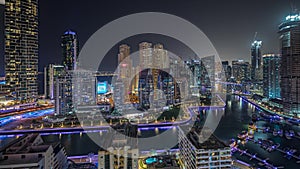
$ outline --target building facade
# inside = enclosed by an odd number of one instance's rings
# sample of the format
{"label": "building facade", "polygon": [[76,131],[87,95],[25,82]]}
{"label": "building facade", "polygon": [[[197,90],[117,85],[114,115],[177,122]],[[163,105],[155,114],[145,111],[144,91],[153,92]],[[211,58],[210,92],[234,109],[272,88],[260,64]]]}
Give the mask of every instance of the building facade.
{"label": "building facade", "polygon": [[281,97],[280,92],[281,91],[280,84],[280,71],[281,57],[280,55],[270,54],[267,54],[263,55],[263,83],[264,89],[263,87],[264,92],[264,96],[271,99],[274,98],[279,98]]}
{"label": "building facade", "polygon": [[280,42],[282,59],[281,57],[281,95],[283,102],[283,108],[285,113],[290,115],[294,115],[300,117],[300,58],[300,15],[298,12],[287,16],[285,21],[279,26]]}
{"label": "building facade", "polygon": [[64,115],[68,113],[73,112],[74,108],[73,103],[73,93],[72,86],[69,84],[72,84],[73,72],[71,71],[65,71],[63,75],[55,78],[54,81],[54,91],[55,109],[55,113],[58,114]]}
{"label": "building facade", "polygon": [[153,52],[152,47],[152,43],[147,42],[143,42],[139,44],[139,61],[140,71],[144,71],[143,70],[153,66],[152,59],[152,55],[153,57],[152,52]]}
{"label": "building facade", "polygon": [[125,103],[129,103],[130,101],[130,94],[133,93],[131,85],[131,81],[134,79],[131,79],[133,71],[133,65],[132,60],[130,57],[130,48],[128,45],[124,44],[119,47],[118,62],[118,72],[120,80],[122,80],[122,81],[124,85],[123,91],[124,95],[124,99]]}
{"label": "building facade", "polygon": [[76,69],[78,62],[79,48],[79,44],[76,32],[69,30],[68,29],[61,37],[61,43],[63,59],[63,64],[67,70],[76,70]]}
{"label": "building facade", "polygon": [[59,143],[55,144],[46,144],[43,140],[40,135],[36,134],[32,134],[23,136],[18,139],[14,140],[1,150],[0,155],[0,168],[11,168],[18,169],[25,168],[38,169],[63,168],[67,168],[67,158],[65,150]]}
{"label": "building facade", "polygon": [[139,162],[138,164],[139,157],[139,153],[137,135],[138,127],[133,125],[127,124],[125,125],[116,126],[114,131],[108,135],[104,141],[103,145],[105,145],[105,147],[108,147],[107,150],[102,150],[98,152],[98,169],[113,169],[117,168],[128,169],[135,169],[139,168]]}
{"label": "building facade", "polygon": [[232,61],[232,75],[235,79],[236,81],[241,83],[241,82],[250,80],[250,67],[249,62],[246,62],[242,60],[237,60],[239,61]]}
{"label": "building facade", "polygon": [[229,61],[222,61],[222,65],[225,75],[227,81],[231,78],[232,74],[232,70],[230,64],[229,66]]}
{"label": "building facade", "polygon": [[98,154],[98,169],[111,169],[115,168],[132,169],[137,168],[139,167],[138,160],[139,154],[139,150],[137,149],[132,149],[128,146],[125,146],[123,147],[116,148],[112,147],[108,148],[108,151],[99,151]]}
{"label": "building facade", "polygon": [[6,76],[7,84],[10,88],[11,92],[15,93],[17,98],[21,100],[29,100],[37,97],[38,93],[38,85],[37,81],[38,71],[38,0],[6,0],[5,3],[5,72]]}
{"label": "building facade", "polygon": [[[202,143],[196,142],[201,136],[198,131],[193,129],[186,135],[183,128],[179,127],[178,134],[180,157],[185,168],[186,169],[201,169],[212,168],[227,169],[231,168],[232,162],[231,155],[231,151],[230,147],[225,145],[225,144],[220,142],[213,134],[207,140]],[[204,134],[203,132],[200,134]]]}
{"label": "building facade", "polygon": [[261,50],[262,45],[262,41],[258,41],[256,40],[252,43],[251,50],[251,79],[254,83],[255,82],[262,80],[262,66],[263,64]]}
{"label": "building facade", "polygon": [[59,78],[64,76],[65,74],[65,67],[61,65],[57,65],[51,64],[50,65],[44,68],[44,93],[45,97],[50,99],[54,99],[55,94],[54,91],[55,83],[54,83],[56,78]]}

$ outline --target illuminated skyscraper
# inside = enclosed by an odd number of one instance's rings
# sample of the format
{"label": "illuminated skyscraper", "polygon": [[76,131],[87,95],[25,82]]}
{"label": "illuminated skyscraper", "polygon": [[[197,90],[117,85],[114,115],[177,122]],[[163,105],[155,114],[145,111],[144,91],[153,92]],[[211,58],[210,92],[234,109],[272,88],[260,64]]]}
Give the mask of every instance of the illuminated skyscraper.
{"label": "illuminated skyscraper", "polygon": [[119,64],[126,58],[130,55],[130,47],[128,45],[124,44],[122,45],[120,45],[119,49],[118,62]]}
{"label": "illuminated skyscraper", "polygon": [[158,98],[158,94],[155,90],[159,89],[158,88],[159,80],[159,76],[161,72],[161,70],[166,69],[170,67],[170,61],[168,55],[168,53],[165,49],[164,51],[164,46],[161,44],[155,44],[153,50],[153,54],[152,58],[153,66],[152,64],[153,69],[152,69],[154,93],[153,92],[154,98],[154,100],[157,100]]}
{"label": "illuminated skyscraper", "polygon": [[62,35],[61,40],[61,44],[63,55],[63,64],[66,68],[68,70],[75,70],[77,65],[79,50],[79,45],[77,37],[77,35],[75,32],[68,30]]}
{"label": "illuminated skyscraper", "polygon": [[258,41],[256,40],[252,43],[251,52],[251,79],[254,83],[255,82],[262,80],[262,57],[261,53],[262,41]]}
{"label": "illuminated skyscraper", "polygon": [[270,98],[280,98],[280,65],[281,57],[280,55],[270,54],[265,54],[267,55],[263,55],[263,76],[264,92],[264,96]]}
{"label": "illuminated skyscraper", "polygon": [[64,77],[65,75],[65,70],[64,66],[60,65],[56,65],[50,64],[50,65],[44,68],[44,93],[45,97],[50,99],[54,99],[55,94],[54,92],[55,86],[55,82],[56,78]]}
{"label": "illuminated skyscraper", "polygon": [[281,74],[281,95],[283,103],[284,112],[288,114],[300,116],[300,58],[300,13],[298,12],[287,16],[285,21],[279,26],[280,42],[282,55]]}
{"label": "illuminated skyscraper", "polygon": [[[0,27],[3,28],[4,28],[4,18],[5,4],[4,0],[0,0]],[[0,54],[2,55],[4,54],[3,50],[4,52],[4,30],[2,29],[0,29]],[[0,63],[0,67],[4,68],[4,60],[1,59],[5,59],[1,57],[0,56],[1,60]],[[3,75],[4,71],[2,68],[0,71],[0,76],[4,75],[4,73]]]}
{"label": "illuminated skyscraper", "polygon": [[141,70],[139,71],[143,71],[145,69],[153,66],[152,61],[152,44],[147,42],[143,42],[139,44],[140,61],[138,62],[140,62],[139,66],[140,64],[140,68]]}
{"label": "illuminated skyscraper", "polygon": [[37,76],[38,74],[38,0],[6,0],[5,5],[5,70],[7,83],[11,90],[11,92],[15,93],[17,98],[21,100],[28,100],[37,96],[38,92]]}
{"label": "illuminated skyscraper", "polygon": [[237,60],[239,61],[232,61],[232,74],[236,81],[242,83],[240,82],[248,81],[250,76],[250,69],[249,69],[250,67],[249,62],[246,62],[242,60]]}
{"label": "illuminated skyscraper", "polygon": [[129,78],[131,76],[132,62],[131,58],[129,57],[130,55],[130,48],[129,46],[124,44],[119,47],[118,62],[120,74],[120,78]]}
{"label": "illuminated skyscraper", "polygon": [[128,45],[124,44],[119,47],[118,61],[119,71],[119,78],[121,78],[124,86],[123,91],[124,89],[124,95],[123,95],[125,103],[129,102],[130,100],[129,94],[133,92],[132,89],[131,85],[130,87],[131,81],[135,79],[131,79],[131,78],[133,71],[133,67],[132,60],[130,57],[130,48]]}
{"label": "illuminated skyscraper", "polygon": [[231,66],[230,66],[228,61],[224,61],[223,60],[222,65],[225,75],[227,82],[231,77],[232,73],[231,70],[232,72]]}

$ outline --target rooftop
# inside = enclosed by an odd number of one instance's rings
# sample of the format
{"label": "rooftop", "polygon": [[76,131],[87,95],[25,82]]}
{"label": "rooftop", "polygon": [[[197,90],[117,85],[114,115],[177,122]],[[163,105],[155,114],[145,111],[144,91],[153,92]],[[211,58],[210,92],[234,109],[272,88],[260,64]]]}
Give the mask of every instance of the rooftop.
{"label": "rooftop", "polygon": [[295,13],[290,15],[289,14],[286,18],[286,21],[300,21],[300,14],[298,13],[299,14]]}
{"label": "rooftop", "polygon": [[70,30],[68,30],[63,34],[68,35],[76,35],[76,33]]}
{"label": "rooftop", "polygon": [[[210,129],[206,128],[192,128],[187,134],[186,136],[195,147],[195,148],[200,149],[222,149],[228,147],[225,143],[221,141],[214,135]],[[208,136],[209,136],[207,139],[205,138]],[[203,140],[204,140],[204,142],[200,141]]]}
{"label": "rooftop", "polygon": [[41,135],[35,134],[29,134],[31,135],[24,136],[12,142],[5,147],[0,151],[1,152],[5,155],[14,154],[12,155],[20,154],[35,153],[44,152],[52,145],[46,145],[40,136]]}

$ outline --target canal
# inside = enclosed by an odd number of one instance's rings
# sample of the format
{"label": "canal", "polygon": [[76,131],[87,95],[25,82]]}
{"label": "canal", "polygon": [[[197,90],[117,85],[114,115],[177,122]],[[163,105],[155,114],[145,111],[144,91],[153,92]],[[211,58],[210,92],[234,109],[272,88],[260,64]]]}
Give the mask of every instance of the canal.
{"label": "canal", "polygon": [[[252,114],[260,111],[254,106],[242,100],[239,96],[229,95],[227,97],[227,105],[223,116],[217,128],[214,133],[218,138],[227,143],[231,139],[236,137],[242,130],[247,130],[248,126],[252,119]],[[42,136],[47,143],[60,141],[65,148],[69,156],[86,155],[92,152],[96,154],[100,148],[89,136],[95,137],[101,140],[106,138],[105,135],[106,131],[98,132],[86,134],[87,133],[57,134],[50,134],[52,135],[43,134]],[[252,154],[257,154],[257,156],[263,159],[268,159],[267,161],[272,164],[279,167],[281,166],[285,168],[299,168],[300,166],[295,159],[287,159],[283,153],[276,151],[270,153],[263,149],[259,145],[249,142],[239,148],[241,148]],[[139,141],[138,144],[141,151],[155,149],[163,150],[170,148],[170,139],[172,142],[177,142],[177,129],[172,127],[169,129],[160,129],[154,128],[144,129],[139,131],[141,137],[148,137],[148,138],[160,135],[167,130],[169,131],[166,141],[162,139],[158,144],[150,144],[146,141]],[[256,132],[254,137],[258,140],[258,138],[271,140],[275,143],[279,143],[282,149],[288,146],[299,151],[294,154],[300,154],[300,140],[296,138],[293,138],[289,140],[284,137],[277,136],[273,136],[273,134],[269,133]],[[300,128],[294,126],[292,127],[286,124],[277,124],[266,121],[257,121],[257,127],[262,128],[267,127],[288,130],[293,129],[295,133],[300,132]],[[242,156],[238,153],[233,153],[234,157],[240,160],[246,161],[252,165],[259,167],[256,161],[250,160],[250,157]],[[0,142],[2,146],[13,138],[9,137],[10,138],[0,138]],[[176,147],[175,143],[174,147]]]}

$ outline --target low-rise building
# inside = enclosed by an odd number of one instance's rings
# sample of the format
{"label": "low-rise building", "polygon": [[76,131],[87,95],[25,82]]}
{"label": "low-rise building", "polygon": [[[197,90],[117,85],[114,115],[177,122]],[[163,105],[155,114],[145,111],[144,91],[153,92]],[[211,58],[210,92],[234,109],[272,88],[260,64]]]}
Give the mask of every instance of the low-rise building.
{"label": "low-rise building", "polygon": [[[98,169],[113,169],[117,168],[128,169],[135,169],[139,168],[139,163],[138,165],[139,157],[139,150],[137,146],[138,145],[137,140],[137,126],[127,125],[129,124],[124,124],[122,125],[117,125],[114,127],[115,131],[107,136],[105,140],[106,143],[104,143],[105,147],[108,147],[107,150],[102,150],[98,152]],[[123,134],[118,134],[118,133],[122,133]]]}
{"label": "low-rise building", "polygon": [[19,138],[13,141],[4,147],[0,151],[0,168],[12,168],[16,169],[18,168],[22,169],[27,168],[34,169],[63,168],[67,168],[67,159],[65,150],[59,143],[55,144],[46,144],[43,140],[40,135],[36,134],[29,134],[31,135],[26,135]]}
{"label": "low-rise building", "polygon": [[[179,127],[178,133],[179,135],[179,142],[180,158],[182,162],[186,169],[198,169],[215,168],[224,169],[231,168],[232,163],[231,154],[231,148],[220,141],[213,135],[209,129],[199,129],[193,128],[189,131],[185,128]],[[209,134],[209,138],[205,139]],[[183,132],[187,130],[188,132]]]}

